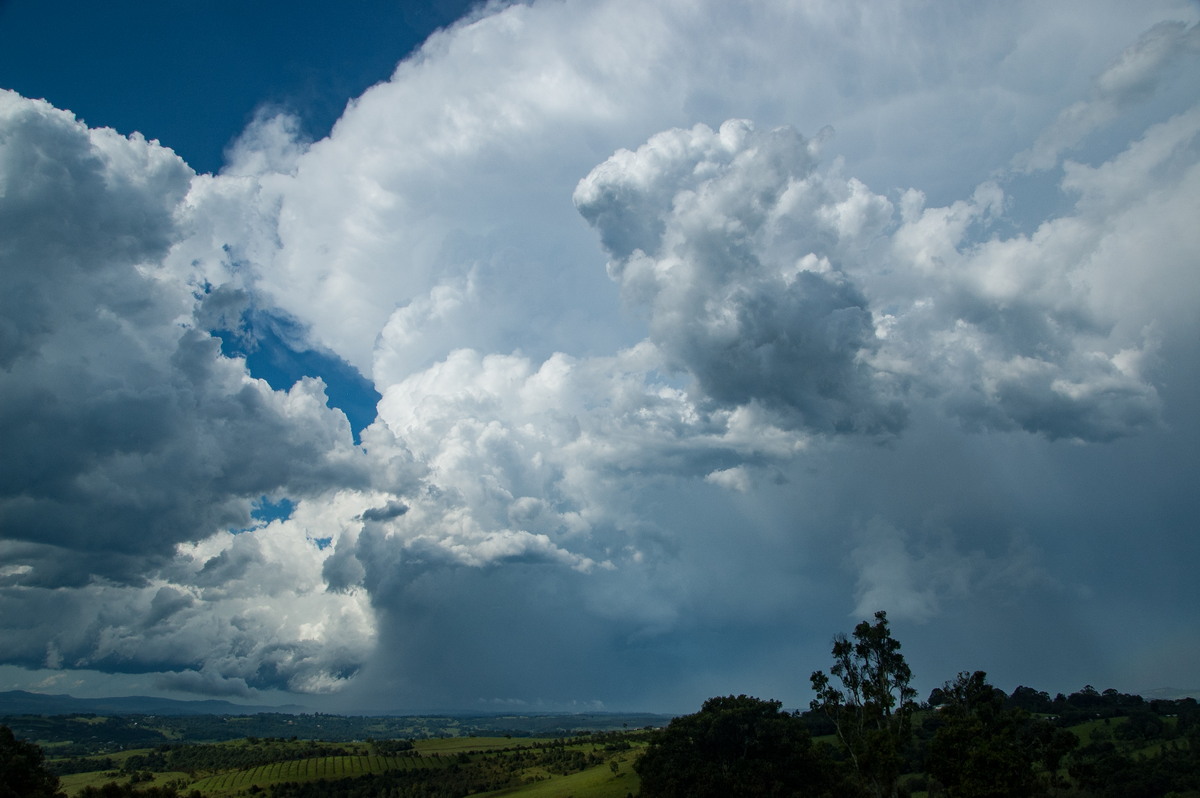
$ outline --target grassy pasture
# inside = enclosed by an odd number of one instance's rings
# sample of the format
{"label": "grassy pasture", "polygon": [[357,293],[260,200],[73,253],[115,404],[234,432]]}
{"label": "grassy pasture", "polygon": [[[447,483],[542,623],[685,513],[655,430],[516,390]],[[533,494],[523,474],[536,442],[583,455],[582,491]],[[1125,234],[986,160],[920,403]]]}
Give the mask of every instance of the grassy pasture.
{"label": "grassy pasture", "polygon": [[[113,771],[92,771],[82,773],[60,776],[60,788],[69,796],[76,795],[89,786],[98,788],[110,782],[126,783],[129,779],[129,774],[120,774],[113,776]],[[179,772],[159,772],[153,774],[153,781],[143,782],[137,786],[141,788],[152,786],[161,786],[180,781],[186,782],[190,779],[187,773]]]}
{"label": "grassy pasture", "polygon": [[631,751],[616,757],[620,769],[615,775],[607,763],[578,773],[562,776],[542,771],[538,773],[527,773],[526,777],[536,776],[541,779],[519,786],[482,794],[480,798],[623,798],[630,793],[636,795],[640,788],[640,781],[631,766],[639,754]]}
{"label": "grassy pasture", "polygon": [[[436,771],[467,761],[495,761],[500,768],[510,755],[518,757],[513,775],[529,783],[494,794],[547,798],[570,795],[591,798],[620,798],[638,790],[638,779],[631,767],[645,743],[638,741],[624,751],[604,750],[605,739],[584,737],[564,741],[562,737],[526,737],[488,736],[434,738],[415,741],[416,755],[377,755],[369,743],[318,743],[330,746],[329,756],[313,756],[239,768],[155,773],[152,781],[142,782],[142,786],[174,784],[183,792],[197,790],[208,798],[230,798],[247,793],[252,787],[267,788],[280,783],[343,779],[400,771],[428,771],[433,778]],[[605,762],[565,776],[556,766],[537,759],[547,750],[577,751],[587,755],[599,754]],[[62,776],[62,786],[67,795],[76,795],[87,786],[99,786],[112,781],[126,783],[130,776],[110,769]],[[117,769],[131,756],[151,753],[154,749],[136,749],[110,755]],[[218,744],[219,748],[255,747],[265,742],[242,739]],[[540,764],[520,767],[521,757],[531,757]],[[287,747],[288,743],[275,741],[268,744]],[[300,741],[294,744],[312,746],[312,742]],[[617,762],[616,774],[609,764]]]}

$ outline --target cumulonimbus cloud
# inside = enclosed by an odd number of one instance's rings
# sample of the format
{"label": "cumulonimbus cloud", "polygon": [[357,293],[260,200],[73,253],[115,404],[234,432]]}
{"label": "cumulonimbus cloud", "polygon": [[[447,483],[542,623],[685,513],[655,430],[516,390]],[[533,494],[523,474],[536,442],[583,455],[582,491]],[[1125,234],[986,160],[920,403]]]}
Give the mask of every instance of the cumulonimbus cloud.
{"label": "cumulonimbus cloud", "polygon": [[[936,436],[964,449],[1002,436],[1004,466],[1018,473],[1065,441],[1098,445],[1156,434],[1169,416],[1162,353],[1194,350],[1198,118],[1192,104],[1138,124],[1134,140],[1087,162],[1062,161],[1080,137],[1055,134],[1054,114],[1079,96],[1056,88],[1053,108],[1005,117],[1053,166],[1057,208],[1026,233],[1012,229],[1012,142],[980,119],[1040,92],[1008,54],[1042,47],[1040,4],[1021,5],[1000,28],[955,16],[938,48],[905,49],[932,28],[928,16],[864,17],[843,48],[826,46],[854,17],[842,3],[781,4],[757,11],[719,3],[499,5],[445,32],[352,106],[328,140],[302,143],[285,116],[261,115],[238,145],[224,174],[198,177],[163,146],[87,127],[46,103],[0,94],[1,430],[8,455],[0,463],[0,606],[10,663],[164,673],[172,684],[233,695],[271,687],[318,693],[347,687],[358,670],[444,683],[443,701],[572,695],[566,676],[529,684],[529,650],[549,635],[574,647],[545,655],[568,670],[593,657],[592,675],[690,648],[681,629],[735,659],[722,635],[792,614],[802,573],[823,610],[888,599],[909,619],[932,619],[949,600],[969,602],[980,570],[1005,571],[1032,554],[982,546],[969,524],[945,532],[964,540],[910,547],[899,507]],[[316,378],[276,391],[222,351],[213,328],[236,334],[241,312],[263,307],[366,372],[383,398],[359,445]],[[1169,23],[1133,43],[1124,84],[1099,68],[1098,90],[1127,99],[1187,66],[1194,28]],[[481,604],[512,618],[537,618],[511,650]],[[890,453],[889,470],[846,473],[871,446]],[[268,521],[252,514],[261,499],[291,501],[292,515]],[[880,487],[867,522],[851,517],[873,478]],[[492,671],[478,697],[469,664],[487,654]],[[1112,5],[1120,35],[1147,14]],[[919,500],[954,506],[957,481]],[[734,79],[724,64],[740,52],[745,73]],[[58,618],[53,632],[23,618]],[[831,122],[837,133],[805,138]]]}

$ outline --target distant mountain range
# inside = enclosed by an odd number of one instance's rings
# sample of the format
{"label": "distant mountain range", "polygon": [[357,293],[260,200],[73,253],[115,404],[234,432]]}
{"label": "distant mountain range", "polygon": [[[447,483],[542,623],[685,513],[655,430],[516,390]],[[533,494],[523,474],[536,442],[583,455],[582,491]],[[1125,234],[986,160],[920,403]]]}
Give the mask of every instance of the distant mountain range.
{"label": "distant mountain range", "polygon": [[[33,715],[60,715],[92,713],[110,715],[152,715],[175,716],[208,715],[251,715],[263,713],[297,714],[314,712],[310,708],[293,704],[278,706],[244,705],[217,699],[195,700],[181,700],[144,696],[134,696],[99,698],[79,698],[66,694],[45,694],[16,690],[12,691],[0,691],[0,716]],[[1140,695],[1149,700],[1177,700],[1190,697],[1200,699],[1200,689],[1168,688],[1141,691]]]}
{"label": "distant mountain range", "polygon": [[78,698],[65,694],[43,694],[17,690],[0,692],[0,715],[56,715],[86,713],[118,715],[251,715],[265,712],[291,714],[310,712],[308,708],[297,705],[275,706],[259,706],[243,705],[221,700],[180,700],[143,696],[100,698]]}

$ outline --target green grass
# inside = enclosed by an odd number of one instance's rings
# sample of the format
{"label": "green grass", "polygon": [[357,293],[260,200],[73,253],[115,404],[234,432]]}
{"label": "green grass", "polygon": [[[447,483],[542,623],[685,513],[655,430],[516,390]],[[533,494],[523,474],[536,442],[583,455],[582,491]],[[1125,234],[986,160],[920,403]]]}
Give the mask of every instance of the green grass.
{"label": "green grass", "polygon": [[98,725],[106,723],[109,719],[107,716],[92,716],[94,717],[81,716],[68,718],[70,721],[87,725]]}
{"label": "green grass", "polygon": [[[273,763],[243,770],[230,770],[191,780],[188,773],[178,772],[155,773],[153,782],[143,782],[137,786],[163,785],[179,781],[188,782],[185,791],[196,790],[214,798],[233,795],[254,785],[261,787],[283,782],[346,778],[397,770],[436,769],[448,766],[453,760],[423,757],[389,757],[370,755],[320,757]],[[115,774],[112,770],[73,774],[61,777],[61,786],[68,796],[78,795],[87,786],[99,787],[110,782],[126,783],[129,779],[128,774]]]}
{"label": "green grass", "polygon": [[[114,771],[92,771],[88,772],[68,775],[60,777],[60,788],[69,796],[75,796],[88,786],[99,787],[111,782],[124,783],[129,782],[129,774],[119,774],[113,776]],[[178,772],[161,772],[154,774],[153,780],[139,783],[136,787],[142,788],[154,785],[161,786],[178,780],[189,781],[188,773]]]}
{"label": "green grass", "polygon": [[625,752],[617,758],[620,768],[615,776],[607,763],[581,772],[563,776],[549,774],[544,771],[536,774],[528,772],[527,777],[536,775],[550,777],[523,785],[492,792],[479,794],[482,798],[622,798],[630,793],[636,795],[640,788],[640,782],[631,765],[638,755],[634,752]]}
{"label": "green grass", "polygon": [[[475,759],[487,752],[541,747],[562,739],[554,737],[452,737],[420,740],[415,743],[417,756],[377,756],[365,743],[344,743],[337,746],[353,754],[323,756],[277,762],[240,770],[203,771],[192,774],[178,772],[156,773],[152,782],[142,782],[139,786],[175,784],[185,792],[196,789],[209,798],[231,798],[256,786],[263,788],[280,783],[350,778],[399,770],[438,770],[452,765],[465,755]],[[638,793],[639,781],[631,767],[645,743],[635,742],[632,750],[602,753],[606,758],[604,764],[566,776],[554,774],[541,767],[531,768],[519,775],[530,783],[492,794],[533,798],[555,798],[559,796],[576,796],[580,798],[623,798],[628,793]],[[68,796],[76,795],[88,786],[98,787],[110,782],[127,783],[130,776],[111,769],[62,776],[62,787]],[[590,753],[597,750],[597,743],[582,737],[565,747]],[[128,757],[149,752],[154,749],[139,749],[111,754],[117,769]],[[248,745],[245,739],[223,743],[233,748]],[[614,775],[608,760],[618,762],[618,772]]]}

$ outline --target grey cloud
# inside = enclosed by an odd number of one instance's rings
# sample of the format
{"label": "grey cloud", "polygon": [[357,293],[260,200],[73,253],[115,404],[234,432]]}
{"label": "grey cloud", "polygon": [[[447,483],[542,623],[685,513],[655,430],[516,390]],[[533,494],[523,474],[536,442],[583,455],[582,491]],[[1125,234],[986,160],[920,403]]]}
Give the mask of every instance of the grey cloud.
{"label": "grey cloud", "polygon": [[156,676],[154,682],[157,689],[176,690],[202,695],[244,698],[252,698],[255,694],[254,690],[241,678],[228,679],[204,670],[166,671]]}
{"label": "grey cloud", "polygon": [[33,356],[65,320],[60,305],[83,291],[94,309],[143,320],[161,315],[159,304],[141,301],[157,291],[148,283],[140,296],[127,296],[123,280],[113,283],[96,279],[105,269],[127,269],[164,255],[175,234],[174,209],[188,188],[191,171],[168,151],[137,140],[126,141],[111,131],[89,131],[66,114],[41,101],[29,101],[7,91],[0,92],[0,122],[5,132],[0,161],[5,190],[0,208],[0,263],[6,288],[1,298],[0,367],[10,369],[19,358]]}
{"label": "grey cloud", "polygon": [[[278,525],[203,542],[174,560],[169,579],[157,575],[152,584],[141,587],[94,581],[68,590],[31,584],[0,590],[7,661],[31,667],[89,668],[126,673],[197,671],[204,676],[192,688],[208,692],[282,689],[316,694],[338,688],[363,664],[373,638],[369,612],[359,597],[328,593],[320,576],[322,555],[295,528]],[[171,684],[184,685],[187,677],[168,678]],[[48,628],[43,620],[49,616],[56,622]]]}
{"label": "grey cloud", "polygon": [[1076,196],[1073,206],[1059,217],[1045,221],[1033,234],[976,240],[970,229],[1002,212],[1003,198],[996,185],[982,185],[973,198],[945,208],[921,209],[910,195],[903,200],[903,222],[891,237],[891,257],[896,266],[909,270],[910,282],[890,303],[897,309],[885,318],[880,360],[941,400],[945,409],[972,429],[1023,430],[1053,439],[1104,442],[1149,431],[1162,423],[1164,406],[1160,394],[1166,362],[1158,354],[1163,341],[1190,326],[1186,297],[1196,296],[1179,277],[1188,269],[1186,251],[1197,239],[1183,220],[1182,210],[1196,195],[1189,175],[1196,161],[1200,116],[1194,109],[1153,126],[1115,157],[1097,167],[1073,166],[1062,181]]}
{"label": "grey cloud", "polygon": [[1151,428],[1161,423],[1161,400],[1154,386],[1130,376],[1104,357],[1094,356],[1079,363],[1054,364],[1040,359],[1018,358],[986,367],[982,375],[983,390],[952,394],[947,403],[952,412],[972,428],[1019,429],[1046,435],[1051,440],[1061,439],[1106,442]]}
{"label": "grey cloud", "polygon": [[[381,457],[372,472],[342,413],[328,409],[322,382],[305,378],[284,393],[248,376],[243,361],[222,356],[219,341],[201,330],[216,320],[234,318],[251,297],[234,285],[205,286],[218,272],[176,252],[215,209],[193,199],[211,188],[166,148],[107,130],[89,130],[66,113],[4,91],[0,96],[0,267],[6,289],[0,293],[0,434],[6,450],[0,461],[0,553],[5,564],[0,599],[5,661],[36,667],[92,668],[129,673],[202,669],[213,684],[319,692],[335,688],[360,666],[373,635],[367,610],[356,597],[326,593],[320,574],[322,555],[298,525],[266,529],[255,526],[249,513],[259,498],[285,496],[296,502],[369,486],[375,472],[403,481],[404,467]],[[227,528],[249,530],[222,544]]]}
{"label": "grey cloud", "polygon": [[366,570],[358,555],[357,538],[350,536],[343,536],[335,545],[334,551],[325,561],[322,567],[322,577],[325,581],[329,590],[336,592],[346,592],[361,586],[366,576]]}
{"label": "grey cloud", "polygon": [[[1179,21],[1162,21],[1146,31],[1094,80],[1091,95],[1087,100],[1078,102],[1065,109],[1048,129],[1041,134],[1031,148],[1017,155],[1012,164],[1022,171],[1044,170],[1054,166],[1063,153],[1075,148],[1086,136],[1114,120],[1128,106],[1146,100],[1160,89],[1163,84],[1176,77],[1175,62],[1200,55],[1200,26]],[[1194,63],[1188,71],[1195,80],[1197,71]]]}
{"label": "grey cloud", "polygon": [[148,626],[152,626],[161,622],[178,612],[194,605],[195,600],[191,594],[169,586],[164,586],[156,592],[150,604],[150,610],[146,617],[145,621]]}
{"label": "grey cloud", "polygon": [[263,554],[255,536],[238,536],[232,545],[204,563],[195,578],[196,585],[221,593],[238,591],[237,582],[245,579],[253,566],[263,564]]}
{"label": "grey cloud", "polygon": [[380,507],[371,508],[361,513],[360,519],[366,522],[374,522],[390,520],[398,517],[407,512],[409,508],[402,502],[393,500]]}
{"label": "grey cloud", "polygon": [[885,376],[871,370],[869,356],[876,346],[873,317],[866,298],[843,268],[843,261],[878,238],[891,218],[889,202],[857,190],[859,185],[818,175],[807,142],[790,128],[759,132],[746,122],[729,121],[717,133],[703,126],[657,134],[635,152],[621,151],[581,181],[574,197],[581,214],[597,228],[612,259],[608,270],[629,302],[649,313],[651,340],[665,352],[669,363],[692,374],[702,394],[729,408],[758,402],[781,415],[785,425],[826,432],[896,432],[904,425],[904,412]]}
{"label": "grey cloud", "polygon": [[[1068,178],[1083,187],[1077,216],[1048,221],[1033,237],[977,239],[1003,211],[1004,194],[996,184],[982,184],[970,199],[939,208],[923,208],[919,191],[904,194],[898,221],[891,203],[858,181],[819,171],[803,139],[790,129],[760,133],[744,122],[732,121],[716,133],[704,127],[660,133],[635,152],[620,151],[581,181],[574,196],[581,213],[598,229],[612,257],[608,270],[628,301],[649,315],[651,339],[664,353],[668,365],[686,370],[695,380],[700,395],[728,408],[760,404],[781,418],[781,426],[828,432],[899,432],[916,397],[909,388],[942,398],[945,408],[972,429],[1022,429],[1056,438],[1107,441],[1156,425],[1162,408],[1144,367],[1153,358],[1154,336],[1113,335],[1113,309],[1097,309],[1081,276],[1097,268],[1091,263],[1113,221],[1088,210],[1112,181],[1085,176]],[[1160,161],[1177,156],[1167,147],[1144,145]]]}
{"label": "grey cloud", "polygon": [[7,93],[2,100],[4,138],[0,222],[5,238],[0,260],[6,284],[4,319],[22,334],[5,339],[0,435],[15,454],[0,465],[0,528],[6,538],[61,547],[66,562],[89,573],[132,582],[144,578],[139,558],[162,565],[177,542],[202,538],[223,527],[248,524],[251,500],[285,490],[301,495],[367,482],[368,474],[352,443],[344,417],[324,407],[323,385],[307,380],[283,395],[248,377],[240,362],[221,357],[217,340],[188,326],[195,301],[188,275],[163,262],[170,244],[181,236],[182,203],[193,175],[169,150],[107,131],[89,131],[64,113]]}
{"label": "grey cloud", "polygon": [[[935,8],[880,14],[857,4],[568,2],[494,7],[444,34],[351,106],[330,138],[305,149],[283,119],[259,119],[224,176],[194,178],[162,149],[82,128],[37,104],[9,102],[17,116],[39,107],[56,159],[28,160],[34,138],[9,151],[44,208],[69,207],[73,173],[90,194],[78,209],[89,242],[112,259],[85,259],[70,235],[27,243],[56,283],[25,270],[5,340],[4,417],[23,455],[0,479],[1,523],[0,607],[6,657],[24,664],[168,673],[168,683],[197,690],[347,690],[344,706],[378,708],[381,694],[401,708],[606,703],[687,711],[706,695],[742,689],[804,705],[794,663],[824,663],[830,637],[870,602],[891,601],[908,612],[898,633],[932,682],[978,665],[1052,689],[1075,689],[1080,659],[1125,690],[1129,674],[1187,673],[1178,639],[1194,577],[1195,449],[1196,157],[1186,114],[1120,157],[1084,146],[1062,184],[1066,213],[1024,236],[1006,237],[1008,197],[997,186],[974,187],[1087,89],[1086,80],[1135,32],[1179,7],[1121,2],[977,6],[948,16]],[[269,392],[200,331],[247,303],[277,304],[322,343],[373,374],[384,401],[359,450],[313,381]],[[248,512],[259,495],[295,502],[292,518],[255,525]],[[798,133],[835,124],[824,161]],[[126,179],[142,222],[105,200]],[[681,128],[753,116],[761,127]],[[22,237],[0,239],[10,270]],[[577,196],[591,229],[566,198],[593,166]],[[617,290],[641,319],[621,318]],[[1163,90],[1175,110],[1195,104]]]}

